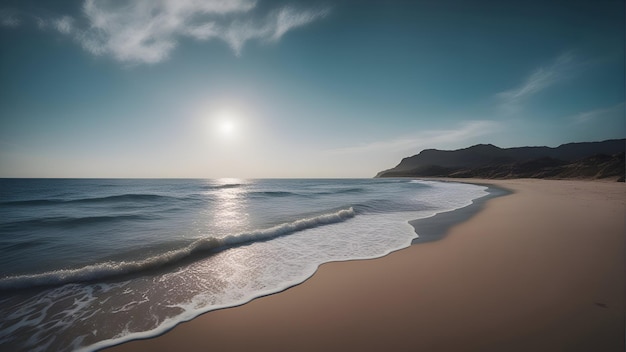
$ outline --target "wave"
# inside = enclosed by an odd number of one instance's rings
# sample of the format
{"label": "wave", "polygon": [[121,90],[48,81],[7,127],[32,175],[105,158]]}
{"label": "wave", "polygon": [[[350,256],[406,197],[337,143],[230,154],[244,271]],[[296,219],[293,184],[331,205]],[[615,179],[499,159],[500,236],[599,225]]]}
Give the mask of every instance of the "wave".
{"label": "wave", "polygon": [[384,199],[369,199],[369,200],[359,203],[354,204],[353,206],[359,214],[372,213],[384,213],[407,212],[430,210],[437,209],[437,207],[430,205],[426,202],[422,202],[418,200],[407,201]]}
{"label": "wave", "polygon": [[241,184],[236,183],[232,184],[214,185],[205,185],[201,188],[210,190],[211,189],[223,189],[238,188],[242,186],[244,186],[244,184]]}
{"label": "wave", "polygon": [[345,221],[355,216],[354,208],[350,207],[336,212],[324,214],[314,217],[301,219],[291,222],[282,224],[266,229],[232,235],[221,238],[208,237],[197,240],[183,248],[169,251],[156,256],[141,260],[135,261],[108,262],[90,265],[75,269],[64,269],[36,274],[12,276],[0,278],[0,290],[24,289],[39,286],[49,286],[96,280],[104,278],[139,272],[177,262],[198,253],[209,251],[226,249],[230,247],[254,242],[263,241],[290,234],[307,229]]}
{"label": "wave", "polygon": [[[71,199],[36,199],[8,201],[0,202],[0,205],[7,206],[47,206],[67,204],[88,204],[111,203],[134,202],[176,201],[196,199],[193,197],[180,197],[151,194],[121,194],[102,197]],[[309,194],[303,193],[303,194],[285,191],[253,191],[248,194],[255,197],[269,196],[270,197],[307,196],[361,193],[366,190],[362,188],[348,188],[342,189],[314,192]],[[245,184],[227,184],[225,185],[209,185],[202,187],[205,189],[229,189],[242,187]]]}
{"label": "wave", "polygon": [[286,191],[256,191],[248,193],[252,196],[257,196],[264,197],[262,196],[273,197],[281,197],[296,196],[300,194]]}
{"label": "wave", "polygon": [[48,205],[74,203],[91,203],[114,202],[128,202],[130,201],[135,202],[142,201],[173,200],[180,199],[175,197],[151,194],[123,194],[121,195],[115,195],[103,197],[85,198],[64,200],[62,199],[37,199],[29,200],[9,201],[0,203],[3,205]]}
{"label": "wave", "polygon": [[347,188],[343,189],[339,189],[330,191],[326,191],[316,192],[313,194],[319,195],[340,194],[346,194],[361,193],[367,191],[363,188]]}
{"label": "wave", "polygon": [[61,203],[65,202],[65,201],[57,199],[36,199],[32,200],[11,201],[1,202],[0,203],[2,205],[49,205]]}
{"label": "wave", "polygon": [[127,215],[105,216],[68,217],[54,217],[25,220],[2,224],[2,226],[67,226],[82,225],[102,223],[129,220],[149,220],[154,218],[143,215],[135,215],[129,214]]}
{"label": "wave", "polygon": [[44,239],[33,239],[31,240],[23,240],[17,243],[10,241],[0,241],[0,248],[4,251],[12,251],[24,249],[32,247],[36,247],[44,245],[48,245],[49,241]]}
{"label": "wave", "polygon": [[117,195],[102,197],[92,198],[88,198],[72,200],[66,201],[72,203],[93,203],[102,202],[125,201],[151,201],[173,199],[178,199],[175,197],[167,196],[152,194],[123,194],[121,195]]}
{"label": "wave", "polygon": [[298,193],[286,191],[256,191],[248,193],[252,196],[257,196],[264,197],[262,196],[273,197],[280,197],[297,196],[308,197],[324,195],[346,194],[360,193],[366,191],[362,188],[345,188],[347,189],[330,190],[326,191],[322,191],[307,193],[309,192]]}

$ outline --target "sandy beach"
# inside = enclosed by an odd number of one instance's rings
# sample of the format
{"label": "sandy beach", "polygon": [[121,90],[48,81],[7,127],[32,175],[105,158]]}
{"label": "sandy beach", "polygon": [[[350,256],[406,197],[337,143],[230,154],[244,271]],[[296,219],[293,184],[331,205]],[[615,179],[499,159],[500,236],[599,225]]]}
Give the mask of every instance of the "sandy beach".
{"label": "sandy beach", "polygon": [[443,239],[419,244],[378,259],[324,264],[307,282],[277,294],[257,299],[242,306],[207,313],[156,338],[122,344],[106,351],[486,351],[624,351],[624,280],[626,187],[624,183],[591,181],[515,180],[494,181],[466,180],[475,183],[486,182],[511,190],[512,194],[489,200],[479,212],[468,220],[452,227]]}

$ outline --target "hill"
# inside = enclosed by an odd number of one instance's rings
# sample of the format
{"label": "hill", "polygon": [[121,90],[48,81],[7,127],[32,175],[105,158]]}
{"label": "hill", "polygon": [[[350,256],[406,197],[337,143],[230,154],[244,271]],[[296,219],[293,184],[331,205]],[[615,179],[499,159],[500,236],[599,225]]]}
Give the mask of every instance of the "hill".
{"label": "hill", "polygon": [[599,142],[569,143],[554,148],[542,146],[532,147],[500,148],[490,144],[481,144],[466,148],[452,151],[431,149],[424,150],[418,154],[404,159],[394,168],[379,172],[375,177],[448,177],[467,178],[471,177],[482,178],[552,178],[556,179],[567,178],[602,179],[613,178],[623,181],[625,173],[625,161],[626,139],[618,139]]}

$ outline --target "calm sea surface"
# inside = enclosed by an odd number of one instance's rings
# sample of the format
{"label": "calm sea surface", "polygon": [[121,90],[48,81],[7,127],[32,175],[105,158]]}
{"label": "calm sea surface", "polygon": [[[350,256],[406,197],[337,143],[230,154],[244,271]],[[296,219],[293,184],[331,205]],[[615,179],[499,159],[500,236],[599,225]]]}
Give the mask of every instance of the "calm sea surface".
{"label": "calm sea surface", "polygon": [[118,179],[0,179],[0,351],[51,351],[92,350],[135,338],[155,335],[207,311],[240,304],[260,296],[276,292],[299,283],[311,276],[319,265],[325,262],[378,257],[408,246],[416,235],[408,221],[467,206],[475,199],[487,195],[486,187],[463,184],[394,179],[190,180]]}

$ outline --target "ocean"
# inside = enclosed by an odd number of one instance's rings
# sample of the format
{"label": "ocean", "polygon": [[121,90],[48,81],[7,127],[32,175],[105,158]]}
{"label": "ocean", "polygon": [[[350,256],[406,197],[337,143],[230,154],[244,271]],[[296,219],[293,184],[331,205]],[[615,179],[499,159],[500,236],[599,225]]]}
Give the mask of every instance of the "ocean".
{"label": "ocean", "polygon": [[486,187],[468,184],[400,179],[214,179],[0,179],[0,351],[91,351],[133,339],[154,336],[208,311],[242,304],[258,297],[278,292],[305,281],[322,263],[379,257],[408,246],[417,235],[408,221],[468,206],[474,200],[487,195]]}

